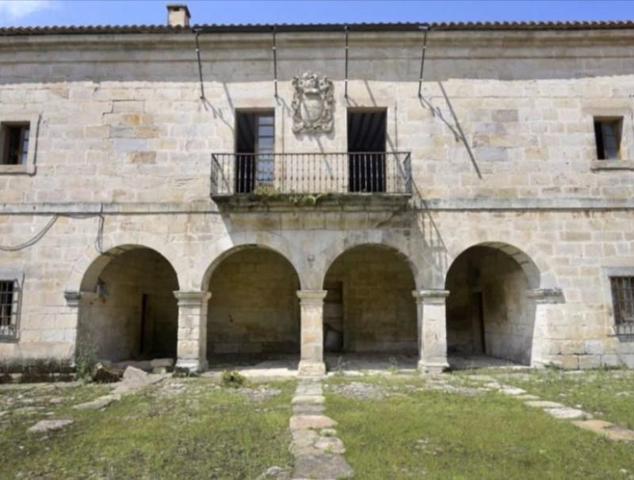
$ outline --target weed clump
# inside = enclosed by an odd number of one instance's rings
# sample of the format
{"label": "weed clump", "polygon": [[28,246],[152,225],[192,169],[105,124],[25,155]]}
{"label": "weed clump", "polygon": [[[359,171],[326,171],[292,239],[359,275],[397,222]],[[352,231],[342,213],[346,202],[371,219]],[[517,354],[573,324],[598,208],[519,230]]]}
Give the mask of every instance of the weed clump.
{"label": "weed clump", "polygon": [[246,378],[237,371],[224,371],[222,375],[222,384],[224,387],[235,388],[240,388],[246,384]]}

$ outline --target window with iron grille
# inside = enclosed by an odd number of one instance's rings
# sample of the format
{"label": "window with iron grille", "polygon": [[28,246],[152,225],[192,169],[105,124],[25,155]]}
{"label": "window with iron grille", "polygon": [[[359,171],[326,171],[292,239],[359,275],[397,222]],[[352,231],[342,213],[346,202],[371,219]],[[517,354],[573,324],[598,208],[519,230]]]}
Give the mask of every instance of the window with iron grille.
{"label": "window with iron grille", "polygon": [[634,277],[630,276],[624,277],[610,277],[614,314],[617,334],[623,334],[634,335]]}
{"label": "window with iron grille", "polygon": [[17,280],[0,280],[0,340],[17,339],[19,314],[19,300],[20,288]]}

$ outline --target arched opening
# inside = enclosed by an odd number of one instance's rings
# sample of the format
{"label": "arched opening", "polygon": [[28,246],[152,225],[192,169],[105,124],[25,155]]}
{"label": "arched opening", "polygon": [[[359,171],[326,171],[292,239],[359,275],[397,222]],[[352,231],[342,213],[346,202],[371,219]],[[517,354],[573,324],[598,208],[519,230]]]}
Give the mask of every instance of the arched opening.
{"label": "arched opening", "polygon": [[535,315],[534,301],[528,295],[529,290],[539,286],[539,275],[536,265],[522,252],[505,244],[501,249],[500,244],[484,245],[470,247],[457,257],[449,269],[446,279],[446,289],[450,291],[446,305],[448,357],[452,368],[483,366],[495,364],[501,365],[509,363],[530,365]]}
{"label": "arched opening", "polygon": [[336,258],[328,270],[324,282],[324,288],[327,292],[324,302],[324,347],[330,367],[334,359],[341,354],[374,354],[372,358],[389,357],[410,357],[414,362],[417,354],[417,319],[415,302],[411,293],[415,288],[415,280],[408,261],[404,256],[392,248],[379,245],[362,245],[346,251]]}
{"label": "arched opening", "polygon": [[176,358],[178,310],[174,292],[179,289],[177,275],[170,263],[159,253],[149,248],[137,246],[127,246],[114,249],[102,255],[95,260],[84,275],[81,286],[82,296],[80,307],[78,339],[77,344],[78,352],[90,351],[97,360],[115,362],[146,360],[160,358]]}
{"label": "arched opening", "polygon": [[211,294],[208,310],[207,337],[207,352],[210,367],[221,367],[226,364],[236,365],[250,365],[262,362],[281,361],[279,365],[296,369],[300,347],[300,313],[297,292],[300,288],[299,278],[292,264],[280,254],[272,250],[256,246],[239,248],[229,253],[215,266],[210,274],[209,287]]}

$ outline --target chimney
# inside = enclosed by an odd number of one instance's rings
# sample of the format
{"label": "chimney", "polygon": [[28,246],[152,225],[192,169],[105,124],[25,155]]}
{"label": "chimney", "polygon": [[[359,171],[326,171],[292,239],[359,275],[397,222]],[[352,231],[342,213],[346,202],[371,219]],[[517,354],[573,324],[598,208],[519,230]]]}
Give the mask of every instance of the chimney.
{"label": "chimney", "polygon": [[181,4],[167,4],[168,16],[168,26],[173,27],[181,27],[188,28],[190,24],[190,13],[187,5]]}

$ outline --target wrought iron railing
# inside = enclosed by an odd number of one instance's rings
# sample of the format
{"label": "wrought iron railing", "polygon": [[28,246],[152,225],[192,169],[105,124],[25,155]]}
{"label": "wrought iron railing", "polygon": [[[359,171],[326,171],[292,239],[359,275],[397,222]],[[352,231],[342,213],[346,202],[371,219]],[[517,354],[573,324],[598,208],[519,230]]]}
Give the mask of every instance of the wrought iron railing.
{"label": "wrought iron railing", "polygon": [[359,194],[378,193],[411,195],[411,156],[409,152],[361,152],[357,153],[287,153],[269,154],[215,153],[211,154],[211,196],[224,196],[253,193],[306,194]]}

